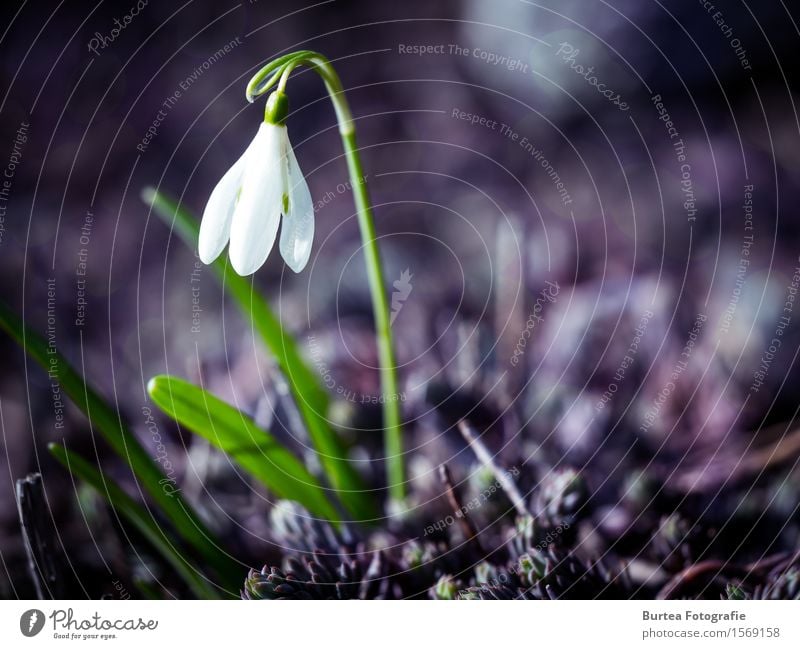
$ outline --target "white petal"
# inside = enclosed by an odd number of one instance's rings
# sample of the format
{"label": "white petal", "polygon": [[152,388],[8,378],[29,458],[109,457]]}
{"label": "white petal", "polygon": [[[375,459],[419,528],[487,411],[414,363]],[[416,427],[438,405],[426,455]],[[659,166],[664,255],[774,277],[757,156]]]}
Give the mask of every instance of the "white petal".
{"label": "white petal", "polygon": [[198,253],[202,263],[209,264],[217,258],[227,244],[230,237],[231,222],[243,174],[246,167],[246,159],[254,147],[254,139],[243,154],[223,176],[212,192],[203,213],[198,242]]}
{"label": "white petal", "polygon": [[231,228],[230,257],[233,268],[241,276],[252,274],[263,265],[274,243],[279,225],[283,190],[281,176],[282,132],[286,127],[262,123],[256,136],[252,155],[248,157],[238,201],[235,208]]}
{"label": "white petal", "polygon": [[286,154],[287,176],[287,191],[289,198],[288,210],[284,217],[281,228],[280,251],[286,263],[294,272],[299,273],[306,265],[310,256],[314,232],[314,211],[312,199],[308,185],[300,169],[287,135],[287,150]]}

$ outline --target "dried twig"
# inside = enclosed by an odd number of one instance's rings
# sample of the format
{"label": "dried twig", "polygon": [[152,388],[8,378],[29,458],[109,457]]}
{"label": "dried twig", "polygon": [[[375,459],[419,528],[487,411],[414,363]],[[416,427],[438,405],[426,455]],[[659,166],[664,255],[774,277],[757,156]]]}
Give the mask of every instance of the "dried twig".
{"label": "dried twig", "polygon": [[59,554],[58,547],[47,518],[47,506],[42,483],[41,474],[29,474],[26,478],[17,480],[16,487],[16,495],[22,533],[28,558],[29,570],[39,599],[51,598],[56,599],[62,598],[63,581],[60,577],[58,558]]}
{"label": "dried twig", "polygon": [[710,577],[714,579],[720,576],[735,577],[745,582],[755,579],[761,578],[765,575],[781,572],[797,561],[800,553],[791,554],[779,553],[748,564],[744,566],[717,560],[705,560],[688,567],[676,575],[666,583],[657,595],[657,599],[672,599],[682,596],[699,580],[704,577]]}
{"label": "dried twig", "polygon": [[440,477],[445,487],[447,499],[450,505],[456,515],[465,537],[469,542],[473,543],[480,552],[482,551],[478,536],[478,531],[471,519],[466,509],[462,504],[456,492],[449,469],[446,464],[442,464],[439,468]]}
{"label": "dried twig", "polygon": [[702,578],[709,578],[713,579],[717,577],[725,571],[734,571],[739,577],[746,572],[743,569],[729,565],[724,562],[715,560],[707,560],[692,565],[682,571],[669,580],[656,595],[656,599],[661,600],[666,600],[678,598],[685,595],[685,592],[693,586],[696,582]]}
{"label": "dried twig", "polygon": [[[672,480],[679,490],[689,493],[705,492],[720,488],[724,484],[732,484],[738,481],[755,477],[766,471],[795,460],[800,452],[800,428],[773,441],[754,447],[739,455],[732,453],[717,459],[709,464],[694,466],[677,474]],[[769,438],[771,431],[763,431],[758,435]]]}
{"label": "dried twig", "polygon": [[516,485],[507,472],[503,470],[494,462],[492,454],[479,438],[476,437],[470,424],[466,420],[462,420],[458,423],[458,427],[463,437],[471,447],[479,461],[487,467],[493,474],[498,482],[502,487],[516,509],[521,516],[529,515],[524,499]]}

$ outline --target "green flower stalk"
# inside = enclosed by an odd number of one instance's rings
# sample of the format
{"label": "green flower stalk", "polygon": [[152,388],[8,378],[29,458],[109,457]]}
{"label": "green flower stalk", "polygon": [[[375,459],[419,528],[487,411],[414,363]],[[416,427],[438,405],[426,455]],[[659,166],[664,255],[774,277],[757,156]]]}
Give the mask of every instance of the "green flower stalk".
{"label": "green flower stalk", "polygon": [[327,58],[316,52],[305,50],[283,56],[265,65],[249,82],[245,93],[250,103],[278,84],[267,100],[264,121],[250,146],[219,182],[212,193],[203,216],[198,245],[199,257],[206,263],[214,262],[228,243],[231,265],[239,275],[251,275],[264,263],[275,241],[280,224],[280,253],[294,272],[301,272],[309,259],[314,230],[313,205],[308,187],[293,152],[287,133],[288,101],[286,87],[290,74],[298,67],[307,66],[322,78],[334,107],[344,148],[365,255],[366,267],[374,314],[382,391],[386,398],[383,405],[387,478],[390,497],[394,502],[403,500],[405,493],[401,420],[398,399],[388,398],[399,393],[390,321],[390,311],[384,280],[371,205],[367,190],[352,117],[339,77]]}

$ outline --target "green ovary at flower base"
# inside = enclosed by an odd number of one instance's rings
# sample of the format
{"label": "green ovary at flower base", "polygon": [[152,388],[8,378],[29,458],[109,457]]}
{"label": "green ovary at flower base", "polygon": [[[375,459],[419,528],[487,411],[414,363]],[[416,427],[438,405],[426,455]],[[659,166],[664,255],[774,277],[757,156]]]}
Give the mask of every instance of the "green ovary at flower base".
{"label": "green ovary at flower base", "polygon": [[[265,111],[265,118],[252,142],[238,161],[226,172],[213,191],[204,212],[199,236],[198,251],[202,262],[210,263],[221,254],[228,242],[231,265],[239,275],[253,274],[266,260],[281,224],[280,250],[285,262],[296,272],[301,272],[309,259],[314,231],[313,204],[308,186],[301,172],[289,141],[286,124],[288,101],[285,90],[289,76],[296,67],[306,66],[317,72],[324,82],[334,107],[344,147],[365,255],[367,275],[372,299],[381,372],[381,388],[384,395],[397,395],[399,391],[391,332],[389,304],[386,294],[372,211],[366,187],[351,114],[338,76],[326,57],[311,51],[299,51],[278,58],[266,65],[251,80],[245,93],[250,103],[277,84],[279,88],[270,94]],[[405,494],[402,435],[399,402],[387,397],[384,404],[385,447],[389,493],[393,501],[401,501]]]}

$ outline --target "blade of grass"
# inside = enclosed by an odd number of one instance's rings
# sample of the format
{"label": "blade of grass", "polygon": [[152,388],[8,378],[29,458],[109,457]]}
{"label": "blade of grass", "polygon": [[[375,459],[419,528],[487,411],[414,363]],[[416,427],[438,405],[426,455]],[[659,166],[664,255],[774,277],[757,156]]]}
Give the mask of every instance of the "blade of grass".
{"label": "blade of grass", "polygon": [[163,600],[165,599],[154,585],[140,578],[134,578],[133,581],[134,586],[138,589],[145,599],[150,600]]}
{"label": "blade of grass", "polygon": [[95,489],[102,497],[106,499],[113,509],[130,522],[174,569],[198,597],[204,599],[219,599],[220,595],[202,575],[198,574],[182,555],[174,542],[154,521],[151,515],[139,504],[129,496],[112,480],[79,455],[58,444],[52,443],[47,446],[51,454],[72,473]]}
{"label": "blade of grass", "polygon": [[161,600],[166,599],[161,593],[155,585],[138,577],[133,577],[133,584],[145,599]]}
{"label": "blade of grass", "polygon": [[[245,318],[259,334],[284,374],[303,418],[314,446],[320,455],[320,460],[330,483],[337,491],[339,498],[351,514],[364,522],[377,516],[376,501],[366,490],[366,485],[351,463],[346,460],[343,444],[325,418],[329,401],[328,396],[318,377],[306,364],[293,338],[285,332],[280,322],[264,299],[253,288],[251,282],[230,270],[225,257],[221,256],[212,265],[225,291],[231,295]],[[187,246],[196,250],[199,231],[199,221],[182,206],[155,188],[147,188],[142,193],[142,198],[169,227],[174,229]]]}
{"label": "blade of grass", "polygon": [[246,471],[280,497],[294,500],[305,506],[310,512],[330,520],[339,520],[340,516],[321,486],[292,452],[277,442],[272,435],[258,427],[248,416],[199,387],[179,378],[170,376],[156,376],[148,382],[148,391],[155,404],[165,413],[179,423],[205,439],[229,456]]}
{"label": "blade of grass", "polygon": [[53,348],[49,347],[45,340],[25,325],[10,309],[0,302],[0,328],[6,331],[32,359],[45,369],[89,420],[93,427],[99,430],[114,451],[127,462],[139,481],[180,535],[214,568],[230,587],[238,587],[240,565],[225,554],[220,545],[188,504],[176,493],[167,493],[162,486],[166,477],[145,449],[123,423],[119,412],[89,387],[79,373]]}

